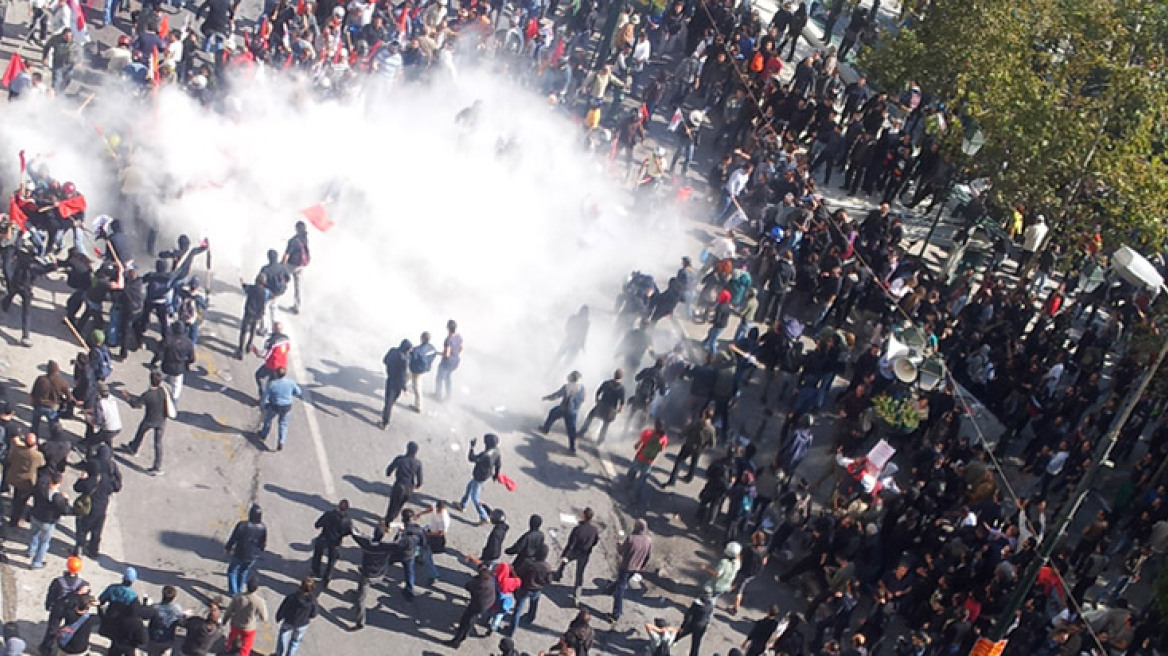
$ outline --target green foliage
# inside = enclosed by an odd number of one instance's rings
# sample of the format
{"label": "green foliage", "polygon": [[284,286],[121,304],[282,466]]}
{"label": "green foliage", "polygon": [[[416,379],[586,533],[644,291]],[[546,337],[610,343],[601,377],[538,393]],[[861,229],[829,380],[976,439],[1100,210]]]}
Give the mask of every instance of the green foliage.
{"label": "green foliage", "polygon": [[1069,244],[1079,230],[1101,223],[1108,244],[1160,247],[1168,233],[1163,220],[1168,203],[1168,169],[1163,145],[1168,132],[1168,4],[1138,0],[932,0],[924,17],[914,26],[884,38],[881,46],[862,55],[861,64],[880,86],[894,92],[914,81],[949,104],[950,108],[977,122],[987,142],[971,164],[992,177],[998,202],[1005,204],[1023,204],[1044,210]]}

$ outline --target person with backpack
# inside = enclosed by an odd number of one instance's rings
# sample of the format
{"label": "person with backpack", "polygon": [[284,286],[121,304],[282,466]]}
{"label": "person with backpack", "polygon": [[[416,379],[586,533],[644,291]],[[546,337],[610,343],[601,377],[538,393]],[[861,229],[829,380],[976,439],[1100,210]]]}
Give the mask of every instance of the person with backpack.
{"label": "person with backpack", "polygon": [[195,360],[195,351],[193,343],[187,336],[183,325],[177,322],[169,326],[170,331],[166,339],[161,342],[150,364],[152,369],[161,363],[161,368],[165,381],[170,387],[172,399],[177,402],[181,396],[185,374]]}
{"label": "person with backpack", "polygon": [[74,512],[76,519],[75,539],[77,552],[83,553],[90,558],[98,558],[101,540],[110,502],[110,497],[122,489],[122,476],[117,464],[113,459],[111,447],[104,443],[97,446],[92,456],[86,460],[84,469],[72,489],[79,495],[74,501]]}
{"label": "person with backpack", "polygon": [[260,269],[260,273],[266,277],[266,287],[269,292],[267,303],[267,310],[268,322],[271,326],[273,331],[276,329],[277,317],[277,306],[278,300],[287,290],[288,285],[292,278],[291,272],[280,260],[280,254],[275,250],[270,248],[267,252],[268,263]]}
{"label": "person with backpack", "polygon": [[410,351],[409,360],[409,380],[414,399],[414,408],[418,413],[422,412],[423,407],[422,403],[423,397],[420,390],[419,380],[431,370],[435,359],[438,354],[437,350],[431,343],[430,333],[424,331],[420,337],[420,343]]}
{"label": "person with backpack", "polygon": [[472,438],[467,458],[473,464],[472,479],[468,482],[462,499],[453,506],[462,512],[468,502],[472,504],[479,517],[478,525],[485,523],[489,517],[489,509],[481,502],[482,486],[489,480],[499,480],[501,469],[501,455],[498,449],[498,437],[492,433],[486,433],[484,437],[484,449],[476,455],[475,450],[477,440]]}
{"label": "person with backpack", "polygon": [[413,348],[412,343],[407,339],[403,339],[398,346],[388,350],[382,361],[386,372],[386,379],[383,406],[378,428],[384,430],[388,427],[391,417],[392,409],[406,388],[410,369],[410,353]]}
{"label": "person with backpack", "polygon": [[318,608],[314,591],[316,582],[310,577],[305,577],[296,591],[286,596],[278,608],[275,618],[279,626],[275,656],[294,656],[298,650],[311,620],[317,616]]}
{"label": "person with backpack", "polygon": [[143,614],[147,621],[147,633],[148,641],[145,650],[148,656],[162,656],[171,652],[175,646],[177,629],[185,615],[185,610],[176,602],[178,590],[173,586],[167,585],[162,588],[162,597],[161,602],[144,607]]}
{"label": "person with backpack", "polygon": [[626,486],[633,490],[634,503],[640,502],[646,482],[651,473],[654,461],[666,447],[668,443],[664,422],[659,418],[655,423],[653,428],[643,431],[635,447],[635,455],[634,460],[629,469],[625,482]]}
{"label": "person with backpack", "polygon": [[622,382],[624,371],[618,368],[614,372],[613,377],[600,385],[595,392],[595,405],[589,413],[579,431],[579,436],[586,436],[592,421],[598,418],[601,422],[601,427],[597,439],[597,444],[603,443],[608,429],[611,424],[624,407],[626,394],[625,388]]}
{"label": "person with backpack", "polygon": [[287,243],[282,262],[291,275],[293,287],[294,304],[288,311],[293,314],[299,314],[302,299],[301,292],[301,282],[300,277],[303,271],[311,263],[311,255],[309,249],[307,227],[303,221],[297,221],[295,225],[295,234]]}
{"label": "person with backpack", "polygon": [[84,655],[90,653],[92,633],[101,623],[98,616],[92,612],[93,603],[92,598],[87,594],[71,594],[65,598],[65,606],[62,625],[53,636],[53,643],[57,648],[57,653],[73,655]]}
{"label": "person with backpack", "polygon": [[267,277],[261,273],[256,276],[253,284],[249,285],[240,280],[245,299],[243,316],[240,321],[240,330],[237,349],[234,355],[237,360],[242,360],[245,352],[251,352],[253,348],[253,342],[263,318],[270,294],[267,288]]}
{"label": "person with backpack", "polygon": [[[94,382],[106,382],[112,373],[112,356],[106,343],[106,336],[104,331],[100,329],[95,329],[90,332],[87,341],[89,366]],[[79,401],[88,400],[75,395]]]}
{"label": "person with backpack", "polygon": [[249,510],[247,520],[238,522],[235,526],[224,547],[230,558],[227,570],[228,584],[228,594],[232,597],[242,591],[247,581],[251,578],[256,562],[266,549],[267,529],[263,522],[262,508],[257,504],[252,504]]}
{"label": "person with backpack", "polygon": [[49,614],[46,631],[39,650],[43,653],[50,653],[65,619],[71,610],[76,608],[77,597],[88,597],[90,589],[89,583],[79,575],[83,567],[83,560],[77,556],[67,558],[65,571],[48,585],[44,602],[44,608]]}
{"label": "person with backpack", "polygon": [[176,313],[177,321],[184,327],[184,332],[194,346],[198,346],[200,326],[203,320],[203,314],[209,307],[206,293],[201,289],[198,278],[193,277],[188,280],[186,285],[178,289],[178,303]]}
{"label": "person with backpack", "polygon": [[569,442],[569,449],[572,454],[576,453],[577,422],[578,412],[583,403],[585,394],[583,386],[579,382],[582,376],[578,371],[572,371],[567,378],[567,382],[556,391],[543,397],[544,401],[559,400],[559,403],[550,410],[544,422],[538,429],[540,433],[547,435],[552,424],[561,419],[564,421],[565,429]]}

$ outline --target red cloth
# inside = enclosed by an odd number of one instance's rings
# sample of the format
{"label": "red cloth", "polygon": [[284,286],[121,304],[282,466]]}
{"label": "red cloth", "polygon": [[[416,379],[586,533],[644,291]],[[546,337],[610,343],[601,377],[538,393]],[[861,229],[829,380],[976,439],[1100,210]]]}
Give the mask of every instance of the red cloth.
{"label": "red cloth", "polygon": [[319,204],[301,210],[301,214],[315,227],[323,232],[327,232],[335,224],[329,216],[324,206]]}
{"label": "red cloth", "polygon": [[516,482],[505,474],[500,473],[498,477],[498,481],[509,491],[514,492],[518,487]]}
{"label": "red cloth", "polygon": [[[18,53],[14,53],[10,59],[3,75],[0,79],[0,85],[7,88],[17,76],[26,71],[26,67],[22,58]],[[23,171],[23,150],[22,152],[22,173]]]}
{"label": "red cloth", "polygon": [[271,371],[275,371],[281,368],[287,370],[288,354],[290,350],[290,342],[286,341],[282,341],[273,345],[267,354],[265,360],[265,368]]}
{"label": "red cloth", "polygon": [[[635,457],[637,461],[646,464],[652,464],[655,459],[664,451],[668,443],[668,437],[664,434],[658,435],[655,429],[650,428],[643,431],[639,439],[636,449]],[[654,441],[658,444],[657,450],[654,454],[651,445]],[[649,452],[646,453],[647,448]]]}
{"label": "red cloth", "polygon": [[68,218],[85,211],[87,208],[86,198],[79,194],[75,196],[58,202],[56,206],[62,218]]}
{"label": "red cloth", "polygon": [[519,588],[522,582],[520,578],[513,575],[511,566],[505,562],[500,562],[495,566],[494,573],[496,581],[497,591],[501,594],[512,594]]}
{"label": "red cloth", "polygon": [[253,648],[256,633],[256,629],[246,630],[232,626],[229,631],[227,643],[230,647],[234,642],[239,641],[239,649],[237,653],[241,656],[250,656]]}
{"label": "red cloth", "polygon": [[159,24],[158,34],[165,41],[167,36],[170,32],[169,19],[168,15],[165,13],[163,13]]}
{"label": "red cloth", "polygon": [[13,194],[10,198],[8,211],[10,218],[15,225],[22,231],[26,230],[27,216],[18,200],[17,195]]}

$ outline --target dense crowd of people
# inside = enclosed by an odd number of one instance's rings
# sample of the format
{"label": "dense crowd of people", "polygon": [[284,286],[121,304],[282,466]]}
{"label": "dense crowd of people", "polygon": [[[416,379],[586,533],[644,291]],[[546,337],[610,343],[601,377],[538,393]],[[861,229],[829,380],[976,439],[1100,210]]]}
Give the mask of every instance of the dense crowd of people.
{"label": "dense crowd of people", "polygon": [[[1092,464],[1143,364],[1130,336],[1152,325],[1155,292],[1110,275],[1098,233],[1064,254],[1049,240],[1044,216],[1022,207],[1008,211],[992,262],[935,272],[908,251],[902,208],[943,208],[961,176],[941,136],[961,119],[914,85],[892,99],[859,77],[845,83],[839,60],[874,37],[880,7],[829,3],[823,48],[789,66],[810,19],[805,3],[782,7],[766,25],[748,3],[675,0],[660,10],[593,2],[458,3],[268,2],[249,27],[228,0],[208,0],[195,10],[198,29],[169,30],[169,10],[149,2],[134,10],[131,33],[101,52],[110,70],[144,86],[177,84],[214,110],[223,110],[233,82],[262,66],[301,72],[324,97],[357,93],[367,84],[400,90],[481,59],[547,96],[582,122],[582,142],[600,158],[625,158],[639,208],[653,211],[668,188],[690,186],[690,169],[704,162],[715,235],[695,262],[688,256],[663,286],[638,271],[623,286],[617,307],[619,367],[591,393],[577,371],[543,400],[554,403],[539,430],[546,435],[561,423],[573,454],[598,422],[597,444],[619,429],[638,436],[620,496],[635,520],[619,547],[610,612],[583,608],[548,654],[600,654],[593,618],[620,620],[630,586],[658,574],[646,512],[671,501],[652,484],[676,444],[666,488],[704,476],[689,519],[693,533],[719,547],[677,623],[660,616],[643,627],[651,654],[664,654],[687,636],[695,656],[721,602],[730,614],[769,604],[781,586],[804,601],[770,608],[743,637],[741,653],[949,655],[965,652],[997,622],[1010,625],[1008,653],[1119,655],[1164,650],[1163,619],[1154,604],[1133,604],[1129,587],[1154,578],[1168,550],[1168,428],[1156,421],[1163,399],[1145,397],[1122,428],[1112,459],[1126,466],[1117,494],[1081,529],[1063,539],[1014,618],[1002,616],[1058,512]],[[113,447],[125,424],[108,380],[127,353],[148,346],[154,354],[145,390],[123,399],[143,412],[136,432],[121,448],[133,458],[148,433],[153,439],[152,475],[163,475],[165,435],[195,356],[207,296],[193,267],[210,246],[181,238],[144,273],[131,256],[155,250],[145,198],[124,198],[125,218],[87,223],[84,196],[35,160],[23,168],[3,233],[4,309],[22,302],[22,344],[33,348],[28,312],[38,279],[58,271],[73,291],[63,309],[80,346],[69,381],[52,360],[31,385],[27,407],[6,389],[0,402],[5,487],[11,489],[10,527],[28,521],[29,565],[44,568],[57,523],[75,516],[75,554],[47,591],[41,652],[86,653],[99,630],[115,652],[207,654],[222,642],[248,656],[260,622],[278,622],[277,655],[294,655],[317,612],[316,595],[329,585],[346,539],[361,548],[353,625],[365,626],[367,589],[400,563],[405,597],[414,597],[418,565],[433,583],[454,512],[469,512],[490,530],[465,585],[465,605],[448,644],[458,648],[480,624],[506,635],[498,649],[515,655],[513,634],[536,621],[542,593],[574,565],[573,601],[578,603],[599,534],[591,507],[583,511],[560,555],[551,552],[538,514],[509,546],[507,512],[485,499],[491,480],[508,486],[497,435],[469,445],[470,478],[460,502],[407,508],[424,475],[418,446],[412,442],[384,471],[393,483],[383,524],[366,537],[354,526],[347,499],[318,518],[310,573],[270,617],[254,573],[268,536],[258,505],[228,539],[227,598],[198,613],[185,612],[168,586],[157,603],[138,594],[134,568],[96,597],[82,577],[83,557],[97,558],[111,498],[123,485]],[[273,249],[254,280],[240,282],[245,297],[235,358],[259,356],[255,378],[264,440],[275,422],[281,450],[300,386],[289,376],[290,341],[277,317],[281,298],[301,310],[300,275],[311,261],[307,225],[300,223],[282,252]],[[427,332],[386,352],[382,430],[406,391],[421,412],[425,377],[433,369],[438,400],[450,397],[463,339],[451,319],[439,347]],[[81,52],[75,1],[36,7],[27,38],[42,41],[54,90],[66,92]],[[983,180],[954,214],[964,219],[957,241],[972,239],[991,210]],[[583,350],[592,316],[586,307],[571,318],[556,364],[568,369]],[[832,208],[823,190],[842,172],[842,189],[876,204],[863,217]],[[970,417],[973,404],[985,404],[1006,427],[995,444]],[[704,339],[661,345],[663,319],[705,332]],[[815,482],[804,464],[816,449],[832,458]],[[918,378],[931,361],[951,371],[930,389]],[[32,72],[9,92],[47,91]],[[23,640],[6,625],[6,653],[20,653]],[[88,225],[101,245],[95,260],[85,246]],[[472,130],[477,104],[456,119]],[[743,427],[760,414],[765,418],[753,438]],[[76,476],[67,467],[74,450],[83,456]],[[110,0],[104,20],[112,24],[120,8]],[[838,50],[831,45],[835,25],[845,27]],[[896,447],[892,459],[876,457],[882,445]]]}

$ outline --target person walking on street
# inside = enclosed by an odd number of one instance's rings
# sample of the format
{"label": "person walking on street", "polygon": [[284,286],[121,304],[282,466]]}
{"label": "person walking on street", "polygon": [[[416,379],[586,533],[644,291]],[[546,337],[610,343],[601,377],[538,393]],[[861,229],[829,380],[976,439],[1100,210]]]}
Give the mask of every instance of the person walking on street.
{"label": "person walking on street", "polygon": [[164,473],[162,469],[163,455],[163,439],[167,419],[173,407],[173,402],[169,397],[169,393],[163,386],[163,374],[159,371],[151,371],[149,378],[149,389],[136,397],[131,397],[123,391],[124,397],[133,408],[144,408],[144,414],[132,441],[120,449],[131,456],[136,455],[147,432],[153,431],[154,455],[153,467],[147,472],[153,476],[160,476]]}
{"label": "person walking on street", "polygon": [[635,447],[635,455],[625,480],[626,487],[632,488],[634,503],[640,503],[647,480],[651,474],[654,461],[664,450],[668,443],[664,423],[661,419],[657,419],[653,428],[643,431]]}
{"label": "person walking on street", "polygon": [[608,588],[608,592],[613,598],[613,606],[610,618],[612,622],[618,621],[623,614],[624,596],[627,590],[631,579],[636,575],[640,575],[646,569],[652,553],[652,540],[648,533],[648,525],[644,519],[637,519],[632,532],[621,544],[618,548],[619,563],[616,578]]}
{"label": "person walking on street", "polygon": [[106,444],[99,444],[91,457],[86,460],[84,469],[72,488],[80,497],[89,498],[89,508],[87,513],[83,513],[81,508],[74,506],[77,512],[75,533],[76,551],[96,560],[99,555],[101,539],[112,495],[120,491],[122,487],[122,476],[117,464],[113,459],[111,447]]}
{"label": "person walking on street", "polygon": [[599,529],[592,522],[595,513],[591,507],[586,507],[579,516],[579,522],[572,530],[569,536],[568,541],[561,554],[559,567],[555,574],[554,579],[558,581],[562,578],[565,569],[570,562],[575,562],[575,576],[573,590],[571,595],[572,605],[577,607],[581,592],[585,573],[592,552],[599,541]]}
{"label": "person walking on street", "polygon": [[535,547],[533,557],[525,561],[515,569],[522,582],[516,596],[516,604],[513,616],[513,620],[508,635],[513,636],[521,624],[534,622],[543,588],[551,582],[552,576],[550,566],[547,561],[550,549],[544,542]]}
{"label": "person walking on street", "polygon": [[624,407],[626,396],[626,391],[622,381],[624,373],[622,369],[617,368],[612,377],[597,388],[595,395],[596,404],[589,413],[579,431],[579,436],[586,436],[593,419],[600,419],[601,427],[597,439],[597,444],[603,443],[608,429],[611,424]]}
{"label": "person walking on street", "polygon": [[559,403],[550,410],[544,422],[539,428],[539,432],[546,435],[557,420],[563,419],[571,453],[576,454],[576,440],[577,434],[576,427],[579,410],[583,403],[585,395],[584,388],[580,383],[581,375],[578,371],[572,371],[567,378],[567,382],[556,391],[543,397],[544,401],[559,400]]}
{"label": "person walking on street", "polygon": [[51,545],[51,540],[59,520],[62,516],[73,513],[71,501],[61,492],[62,474],[51,470],[42,483],[38,484],[34,493],[30,522],[29,554],[31,569],[40,569],[45,566],[44,559]]}
{"label": "person walking on street", "polygon": [[61,375],[59,364],[55,361],[51,360],[46,363],[45,372],[34,380],[30,395],[30,404],[32,408],[31,426],[30,430],[35,434],[39,434],[39,427],[42,420],[47,420],[51,425],[59,420],[60,412],[74,401],[69,385]]}
{"label": "person walking on street", "polygon": [[227,572],[229,596],[233,597],[243,590],[247,581],[252,578],[256,562],[266,549],[267,530],[262,520],[262,510],[259,504],[252,504],[249,510],[247,521],[238,521],[225,545],[225,550],[230,557]]}
{"label": "person walking on street", "polygon": [[715,607],[715,598],[706,596],[698,596],[687,609],[679,630],[674,640],[674,645],[684,637],[689,636],[691,640],[689,656],[699,656],[702,640],[713,618]]}
{"label": "person walking on street", "polygon": [[481,500],[483,485],[489,480],[498,480],[501,469],[501,455],[498,449],[498,437],[492,433],[484,434],[484,449],[476,455],[475,450],[477,440],[472,438],[468,452],[468,461],[473,462],[472,477],[467,484],[463,497],[455,506],[459,511],[463,511],[467,503],[471,503],[479,518],[478,525],[486,522],[489,516],[488,510]]}
{"label": "person walking on street", "polygon": [[49,614],[45,635],[40,644],[39,652],[50,653],[58,635],[64,618],[79,596],[89,596],[90,584],[80,576],[83,566],[83,560],[78,556],[71,556],[66,560],[66,570],[49,584],[44,601],[44,608]]}
{"label": "person walking on street", "polygon": [[[352,522],[348,515],[350,505],[348,499],[342,499],[335,508],[323,513],[314,524],[315,528],[319,529],[319,534],[315,539],[311,567],[313,576],[321,580],[321,590],[327,588],[330,579],[344,538],[353,535]],[[322,558],[326,559],[323,571],[321,567]]]}
{"label": "person walking on street", "polygon": [[364,628],[366,619],[366,611],[365,602],[368,589],[375,582],[379,581],[386,575],[391,555],[398,549],[394,543],[387,543],[383,541],[385,533],[384,529],[379,526],[374,528],[370,538],[354,534],[353,538],[355,542],[362,550],[362,558],[361,563],[357,570],[358,580],[357,588],[355,592],[353,610],[356,630]]}
{"label": "person walking on street", "polygon": [[396,518],[398,514],[409,500],[411,494],[423,485],[423,467],[421,461],[416,457],[419,449],[417,442],[412,441],[407,444],[406,453],[398,456],[388,465],[385,471],[386,477],[394,476],[394,482],[391,489],[389,502],[383,524],[388,527]]}
{"label": "person walking on street", "polygon": [[279,298],[287,291],[288,284],[292,279],[292,275],[288,268],[281,262],[279,252],[270,248],[267,252],[267,264],[261,268],[260,273],[266,277],[266,287],[269,293],[267,303],[267,315],[273,332],[277,332],[277,315]]}
{"label": "person walking on street", "polygon": [[463,338],[457,331],[457,323],[452,319],[447,322],[447,335],[444,340],[442,354],[437,371],[435,396],[437,400],[442,401],[450,399],[452,395],[452,374],[460,364],[463,347]]}
{"label": "person walking on street", "polygon": [[279,625],[275,656],[294,656],[298,650],[311,620],[317,616],[318,609],[314,592],[315,582],[311,577],[305,577],[296,591],[286,596],[278,608],[275,618]]}
{"label": "person walking on street", "polygon": [[700,417],[686,426],[681,432],[682,446],[676,458],[669,478],[664,486],[668,487],[676,484],[682,466],[688,459],[688,470],[683,480],[687,483],[692,482],[695,475],[698,462],[703,452],[715,444],[717,435],[713,424],[714,408],[706,408],[702,412]]}
{"label": "person walking on street", "polygon": [[283,366],[275,370],[275,378],[267,386],[262,399],[263,418],[261,427],[258,433],[259,440],[266,442],[273,420],[278,418],[277,427],[277,441],[276,450],[281,451],[285,444],[293,399],[302,397],[302,389],[286,375],[286,370]]}
{"label": "person walking on street", "polygon": [[403,574],[403,593],[407,600],[413,601],[415,597],[416,567],[416,562],[426,538],[424,531],[418,524],[414,523],[414,510],[406,509],[401,512],[402,526],[396,538],[394,559],[402,562]]}
{"label": "person walking on street", "polygon": [[194,344],[187,335],[187,331],[182,323],[176,322],[169,326],[170,333],[161,344],[157,353],[150,363],[152,369],[160,363],[165,382],[171,387],[173,400],[177,402],[181,395],[184,385],[184,376],[196,359]]}
{"label": "person walking on street", "polygon": [[430,520],[424,530],[426,539],[422,546],[420,556],[428,569],[430,576],[429,584],[432,585],[439,580],[439,573],[434,563],[434,555],[446,552],[447,537],[451,524],[451,517],[445,502],[438,500],[428,508],[417,514],[417,519],[430,514]]}
{"label": "person walking on street", "polygon": [[241,278],[240,283],[244,293],[245,299],[243,316],[240,321],[240,330],[237,348],[235,355],[236,360],[243,360],[243,353],[252,351],[255,336],[262,322],[270,294],[267,288],[267,278],[262,274],[258,274],[251,285],[244,283]]}
{"label": "person walking on street", "polygon": [[432,369],[434,360],[438,354],[437,350],[431,343],[431,337],[429,332],[423,332],[420,337],[420,343],[410,351],[409,364],[409,380],[414,399],[414,410],[421,414],[423,407],[423,396],[421,392],[420,383],[421,378]]}
{"label": "person walking on street", "polygon": [[383,408],[378,428],[382,430],[386,429],[389,424],[393,407],[406,388],[409,371],[409,354],[413,347],[412,343],[407,339],[403,339],[398,346],[390,349],[383,358],[386,374],[386,379]]}
{"label": "person walking on street", "polygon": [[252,650],[256,632],[259,624],[268,621],[268,610],[265,602],[258,592],[258,579],[253,577],[247,581],[246,591],[233,597],[227,607],[224,618],[229,627],[227,642],[227,650],[236,652],[240,656],[250,656]]}
{"label": "person walking on street", "polygon": [[470,634],[475,620],[494,605],[496,597],[496,584],[490,568],[485,564],[480,564],[476,575],[468,581],[464,587],[469,594],[467,605],[460,619],[453,637],[444,644],[457,650]]}
{"label": "person walking on street", "polygon": [[289,338],[283,332],[281,323],[274,321],[272,331],[265,342],[264,351],[256,354],[264,360],[263,364],[256,370],[254,376],[257,387],[257,402],[262,408],[267,385],[276,376],[276,372],[281,369],[287,370],[291,344]]}
{"label": "person walking on street", "polygon": [[297,221],[295,225],[295,234],[287,243],[282,262],[291,275],[293,285],[294,305],[289,308],[289,312],[293,314],[299,314],[302,300],[301,287],[301,274],[311,261],[308,239],[307,226],[303,221]]}
{"label": "person walking on street", "polygon": [[18,528],[25,519],[29,501],[36,490],[37,472],[46,465],[46,460],[38,445],[36,433],[29,432],[22,437],[18,435],[13,437],[6,464],[5,473],[7,484],[12,487],[12,505],[9,526]]}

